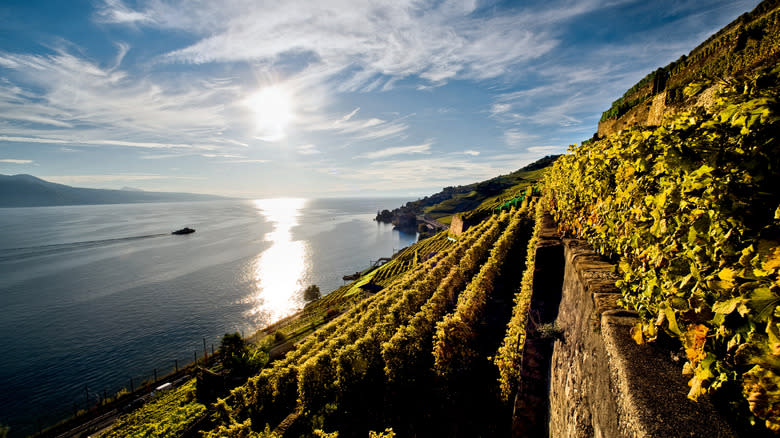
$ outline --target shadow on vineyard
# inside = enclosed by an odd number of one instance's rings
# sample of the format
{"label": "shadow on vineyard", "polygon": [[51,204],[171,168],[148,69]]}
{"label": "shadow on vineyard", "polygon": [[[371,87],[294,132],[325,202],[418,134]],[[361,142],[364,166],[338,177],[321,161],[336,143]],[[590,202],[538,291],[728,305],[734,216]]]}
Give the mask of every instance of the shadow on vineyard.
{"label": "shadow on vineyard", "polygon": [[514,294],[519,288],[522,278],[522,269],[526,256],[526,245],[532,231],[532,221],[524,220],[493,284],[493,290],[485,302],[481,320],[473,329],[474,358],[467,365],[457,366],[446,375],[438,375],[434,370],[433,358],[423,356],[410,371],[415,377],[388,385],[387,407],[390,413],[390,425],[402,436],[507,436],[510,430],[511,406],[501,401],[499,395],[497,370],[490,359],[495,353],[503,338],[511,313]]}
{"label": "shadow on vineyard", "polygon": [[556,324],[563,285],[564,267],[563,247],[557,237],[556,226],[549,214],[545,214],[538,219],[539,234],[535,240],[535,248],[528,248],[534,251],[533,278],[530,301],[527,312],[527,334],[522,350],[522,363],[518,365],[518,379],[520,383],[515,396],[512,417],[512,436],[548,436],[550,373],[553,345],[558,338],[565,341],[562,331]]}

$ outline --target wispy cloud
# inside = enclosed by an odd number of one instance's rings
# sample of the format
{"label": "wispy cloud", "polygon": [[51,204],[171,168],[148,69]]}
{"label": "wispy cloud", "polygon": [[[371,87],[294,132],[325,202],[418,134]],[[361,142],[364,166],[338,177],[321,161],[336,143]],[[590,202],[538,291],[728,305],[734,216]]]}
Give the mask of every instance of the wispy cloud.
{"label": "wispy cloud", "polygon": [[504,140],[507,145],[512,146],[519,146],[523,145],[528,142],[537,140],[538,136],[534,134],[530,134],[520,130],[520,129],[513,128],[505,131],[504,134]]}
{"label": "wispy cloud", "polygon": [[566,152],[566,146],[552,145],[547,146],[532,146],[527,148],[528,152],[539,154],[560,154]]}
{"label": "wispy cloud", "polygon": [[35,162],[33,160],[19,159],[0,159],[0,163],[21,164],[31,164]]}
{"label": "wispy cloud", "polygon": [[467,150],[463,151],[463,154],[471,156],[478,156],[480,155],[480,151],[472,150]]}
{"label": "wispy cloud", "polygon": [[[225,102],[233,99],[235,91],[214,82],[202,81],[177,86],[144,78],[133,77],[118,67],[129,46],[119,44],[115,66],[105,67],[63,49],[56,49],[47,55],[0,52],[3,66],[7,68],[5,78],[0,80],[0,127],[4,135],[0,139],[4,141],[98,145],[150,148],[191,147],[202,142],[203,138],[217,138],[227,127]],[[169,141],[169,132],[176,132],[179,142]]]}
{"label": "wispy cloud", "polygon": [[104,23],[134,24],[137,23],[151,22],[154,20],[151,17],[144,13],[132,10],[124,5],[120,0],[104,0],[104,4],[99,6],[98,7],[96,12],[97,20]]}
{"label": "wispy cloud", "polygon": [[136,23],[170,29],[184,30],[202,36],[196,43],[165,55],[169,61],[192,63],[255,61],[278,62],[286,55],[310,54],[322,64],[333,67],[329,74],[341,73],[340,88],[347,91],[390,89],[397,78],[418,77],[426,84],[437,86],[453,79],[489,79],[504,75],[520,64],[539,59],[560,43],[551,31],[556,25],[572,18],[615,3],[606,1],[550,2],[548,7],[517,8],[494,14],[489,6],[481,10],[475,1],[423,3],[412,0],[392,0],[373,2],[338,0],[326,2],[292,1],[270,3],[260,7],[248,0],[237,0],[215,3],[202,3],[195,7],[183,0],[142,2],[135,10],[116,0],[104,2],[99,15],[116,23]]}
{"label": "wispy cloud", "polygon": [[296,150],[299,154],[304,155],[313,155],[320,154],[321,152],[315,145],[311,144],[304,144],[306,145],[301,145],[296,148]]}
{"label": "wispy cloud", "polygon": [[358,155],[356,158],[378,159],[385,158],[397,155],[420,154],[429,154],[432,143],[423,143],[425,144],[386,148],[381,150],[370,152]]}
{"label": "wispy cloud", "polygon": [[226,160],[221,162],[221,163],[228,164],[240,164],[261,163],[266,163],[270,162],[270,160],[262,159],[235,159],[233,160]]}
{"label": "wispy cloud", "polygon": [[[358,168],[330,168],[327,172],[344,183],[344,187],[352,187],[349,182],[362,189],[386,190],[389,185],[397,189],[412,189],[423,188],[438,189],[447,186],[473,183],[516,170],[532,162],[537,158],[536,154],[524,152],[486,157],[476,160],[468,158],[457,159],[452,156],[432,156],[371,162]],[[314,169],[321,172],[326,170]]]}
{"label": "wispy cloud", "polygon": [[[110,146],[118,146],[138,148],[155,149],[185,148],[188,149],[214,149],[218,147],[217,145],[202,144],[170,143],[142,142],[104,139],[81,139],[74,137],[63,136],[62,138],[50,137],[36,137],[6,136],[0,135],[0,141],[5,142],[35,143],[50,144],[64,144],[97,146],[101,145]],[[67,151],[72,152],[73,150]]]}
{"label": "wispy cloud", "polygon": [[234,158],[241,159],[246,158],[245,156],[232,154],[227,154],[209,153],[205,153],[203,154],[199,154],[203,157],[208,158]]}
{"label": "wispy cloud", "polygon": [[332,120],[322,119],[318,121],[306,124],[303,128],[309,131],[330,131],[351,136],[358,139],[379,139],[397,136],[401,134],[409,128],[408,124],[402,121],[403,119],[388,121],[383,119],[375,118],[362,119],[355,117],[359,108],[343,116]]}

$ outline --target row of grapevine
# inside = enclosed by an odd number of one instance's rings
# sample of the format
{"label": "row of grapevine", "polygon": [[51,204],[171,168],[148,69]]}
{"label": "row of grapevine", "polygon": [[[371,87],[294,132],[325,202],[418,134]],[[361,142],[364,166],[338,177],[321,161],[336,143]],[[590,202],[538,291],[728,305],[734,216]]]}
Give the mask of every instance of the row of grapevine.
{"label": "row of grapevine", "polygon": [[[330,394],[330,401],[335,394],[342,415],[358,410],[365,411],[370,399],[381,401],[381,397],[373,396],[366,398],[364,394],[379,391],[384,382],[384,368],[380,348],[383,342],[389,339],[398,328],[409,319],[430,296],[440,282],[452,268],[479,235],[478,229],[461,242],[429,271],[426,277],[411,287],[402,289],[388,300],[391,304],[381,318],[369,322],[370,326],[363,335],[335,353],[332,358],[325,357],[326,353],[320,352],[321,360],[312,360],[302,365],[299,393],[304,410],[313,413],[322,412],[328,399],[326,394]],[[375,391],[368,390],[375,387]]]}
{"label": "row of grapevine", "polygon": [[[376,315],[376,308],[380,295],[364,300],[340,317],[323,326],[302,343],[283,360],[275,362],[273,366],[262,371],[256,376],[249,379],[244,387],[236,388],[229,397],[231,405],[230,415],[223,419],[223,423],[233,423],[246,416],[269,423],[278,422],[296,406],[297,398],[299,366],[318,352],[337,348],[357,336],[357,332],[364,322]],[[412,273],[395,282],[402,286],[414,281],[421,273]],[[236,394],[241,394],[246,387],[247,397],[235,397]]]}
{"label": "row of grapevine", "polygon": [[[450,389],[436,378],[433,368],[433,339],[437,322],[453,308],[459,295],[485,262],[494,244],[505,228],[496,223],[482,233],[460,260],[438,284],[429,299],[382,345],[380,365],[384,365],[386,420],[402,434],[423,436],[436,435],[443,433],[440,427],[450,424],[458,417],[445,400],[451,397],[471,397],[467,392],[457,392],[447,396]],[[487,417],[472,410],[471,415],[477,415],[485,421]]]}
{"label": "row of grapevine", "polygon": [[400,275],[439,252],[444,251],[454,244],[449,238],[447,231],[439,233],[403,250],[395,255],[393,259],[377,269],[372,279],[374,283],[382,285],[387,285]]}
{"label": "row of grapevine", "polygon": [[[432,293],[430,285],[437,285],[437,278],[442,278],[480,235],[490,222],[502,221],[499,217],[463,235],[450,251],[439,253],[409,272],[376,295],[364,300],[340,317],[329,323],[313,334],[283,360],[264,370],[232,393],[230,409],[225,409],[224,423],[244,423],[243,418],[248,417],[256,421],[273,423],[294,409],[299,400],[308,413],[322,411],[329,400],[336,382],[345,383],[359,378],[349,374],[362,371],[359,363],[366,357],[380,357],[378,347],[382,344],[375,339],[387,339],[393,332],[390,327],[396,326],[406,319],[427,299],[426,294]],[[374,354],[370,350],[372,344],[377,346]],[[382,326],[386,328],[385,333],[381,331]]]}
{"label": "row of grapevine", "polygon": [[638,341],[654,339],[660,329],[681,340],[688,358],[684,371],[691,376],[689,397],[694,399],[704,392],[739,383],[754,415],[765,419],[768,428],[780,431],[780,283],[780,193],[776,187],[780,177],[780,100],[780,67],[726,87],[711,110],[699,108],[672,116],[656,128],[634,128],[575,149],[555,163],[545,181],[552,211],[564,232],[589,240],[597,251],[618,258],[624,304],[638,311],[644,322],[632,332]]}
{"label": "row of grapevine", "polygon": [[112,430],[102,436],[109,438],[164,436],[179,436],[194,420],[198,418],[206,411],[206,407],[195,400],[195,380],[193,379],[177,388],[163,393],[133,412],[123,416],[112,426]]}
{"label": "row of grapevine", "polygon": [[511,320],[508,324],[505,336],[494,360],[499,372],[499,382],[502,400],[509,401],[516,392],[522,358],[522,353],[526,337],[526,325],[532,297],[533,277],[535,266],[535,248],[541,227],[542,204],[538,204],[536,210],[536,222],[533,234],[528,243],[526,262],[521,285],[514,297],[514,303]]}
{"label": "row of grapevine", "polygon": [[[379,296],[375,296],[363,301],[342,317],[335,320],[313,334],[311,339],[306,342],[292,354],[288,355],[284,362],[286,364],[299,360],[300,356],[307,351],[315,347],[318,348],[322,347],[322,341],[330,339],[332,333],[344,327],[354,326],[354,323],[360,319],[366,317],[366,310],[370,308],[376,310],[376,303],[383,303],[387,302],[394,296],[392,290],[406,287],[423,277],[427,272],[428,266],[433,265],[444,255],[440,254],[430,260],[427,265],[423,265],[418,269],[401,278],[396,280],[392,285],[393,289],[390,291],[383,291]],[[375,310],[374,312],[367,315],[371,316],[376,314]]]}
{"label": "row of grapevine", "polygon": [[500,237],[491,251],[489,258],[458,299],[455,310],[437,323],[433,352],[436,372],[439,376],[446,378],[463,374],[472,369],[472,362],[479,357],[477,341],[480,330],[479,326],[483,322],[488,302],[494,290],[502,268],[511,248],[521,240],[520,238],[529,227],[526,211],[522,209],[514,214],[507,229]]}
{"label": "row of grapevine", "polygon": [[489,252],[493,242],[497,239],[501,229],[498,222],[494,222],[467,251],[464,256],[459,262],[441,282],[431,297],[411,319],[395,333],[391,339],[382,345],[382,354],[385,364],[385,371],[388,381],[404,381],[409,382],[413,379],[409,370],[419,368],[418,364],[430,358],[430,352],[432,348],[432,340],[436,324],[454,304],[456,298],[466,282],[483,263]]}

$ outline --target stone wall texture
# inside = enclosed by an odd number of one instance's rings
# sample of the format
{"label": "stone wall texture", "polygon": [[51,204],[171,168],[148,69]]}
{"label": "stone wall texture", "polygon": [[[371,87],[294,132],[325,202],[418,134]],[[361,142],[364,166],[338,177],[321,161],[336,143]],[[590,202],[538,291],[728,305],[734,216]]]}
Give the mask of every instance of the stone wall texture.
{"label": "stone wall texture", "polygon": [[[687,398],[687,378],[681,374],[682,362],[675,360],[676,352],[651,343],[639,345],[630,337],[630,328],[639,321],[635,314],[618,306],[619,293],[614,284],[617,279],[615,266],[598,255],[583,241],[563,239],[563,282],[555,325],[560,334],[553,342],[549,367],[548,407],[546,435],[557,438],[604,437],[733,437],[734,432],[705,396],[694,402]],[[543,244],[548,248],[551,241],[548,237]],[[545,293],[534,288],[534,294]],[[544,270],[545,266],[537,266],[537,270]]]}

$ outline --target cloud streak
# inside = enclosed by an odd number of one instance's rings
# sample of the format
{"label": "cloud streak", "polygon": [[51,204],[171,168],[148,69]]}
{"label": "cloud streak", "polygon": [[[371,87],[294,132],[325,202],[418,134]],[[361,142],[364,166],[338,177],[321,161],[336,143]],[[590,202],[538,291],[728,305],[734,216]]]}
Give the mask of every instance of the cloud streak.
{"label": "cloud streak", "polygon": [[[203,142],[203,138],[217,138],[228,126],[224,101],[232,100],[233,90],[221,88],[217,83],[200,82],[175,88],[147,79],[134,78],[117,67],[129,47],[120,44],[117,59],[113,67],[105,67],[59,48],[49,55],[18,54],[0,51],[0,62],[7,70],[6,79],[0,80],[0,128],[4,134],[1,140],[40,143],[61,143],[151,148],[190,147]],[[175,132],[181,141],[171,143],[169,132]]]}
{"label": "cloud streak", "polygon": [[395,79],[415,77],[430,85],[440,85],[454,79],[482,80],[499,77],[515,70],[517,66],[539,59],[558,46],[559,41],[554,32],[555,26],[580,15],[614,4],[606,1],[555,2],[492,13],[489,6],[481,10],[474,1],[429,3],[412,0],[390,0],[371,2],[344,0],[317,2],[298,0],[270,3],[260,7],[250,0],[233,0],[216,3],[203,3],[195,8],[183,0],[142,2],[136,11],[117,0],[105,1],[100,10],[100,17],[110,17],[113,23],[135,23],[167,29],[183,30],[200,36],[198,41],[186,47],[169,52],[164,59],[170,62],[193,63],[260,61],[274,63],[287,57],[303,54],[330,68],[328,74],[331,78],[339,74],[341,91],[367,91],[393,88]]}
{"label": "cloud streak", "polygon": [[357,156],[356,158],[379,159],[399,155],[422,154],[429,154],[432,143],[425,143],[425,144],[386,148],[376,151],[364,153]]}

